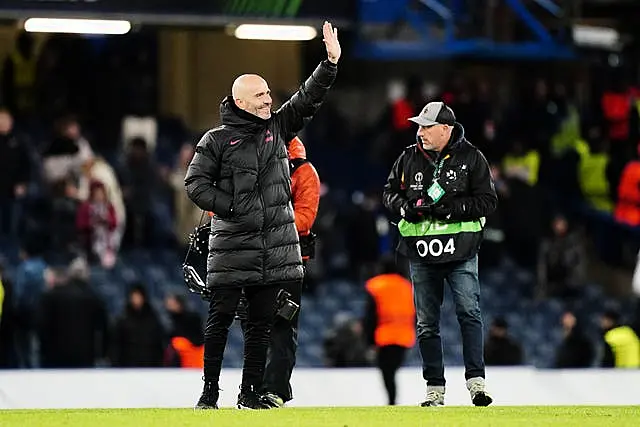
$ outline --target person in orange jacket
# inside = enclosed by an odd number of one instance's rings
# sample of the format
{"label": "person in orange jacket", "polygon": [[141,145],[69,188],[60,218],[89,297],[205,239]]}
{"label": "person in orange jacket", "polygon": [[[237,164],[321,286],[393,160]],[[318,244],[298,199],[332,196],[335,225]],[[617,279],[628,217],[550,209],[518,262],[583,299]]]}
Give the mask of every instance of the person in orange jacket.
{"label": "person in orange jacket", "polygon": [[299,137],[295,136],[288,144],[288,154],[291,170],[291,184],[295,223],[299,235],[303,262],[304,263],[315,255],[315,237],[311,230],[317,216],[320,197],[320,180],[316,170],[306,157],[306,149]]}
{"label": "person in orange jacket", "polygon": [[[291,139],[287,145],[291,177],[291,192],[294,211],[295,224],[299,235],[303,264],[315,256],[315,236],[311,230],[317,216],[320,197],[320,180],[316,170],[306,157],[306,149],[300,138],[296,136]],[[297,333],[299,314],[299,310],[290,321],[277,315],[271,333],[271,339],[265,370],[263,388],[263,396],[270,401],[271,406],[281,407],[293,398],[290,380],[296,359],[297,341]],[[288,285],[282,288],[289,294],[288,298],[299,306],[301,302],[302,288],[302,282],[292,285]],[[244,331],[245,325],[245,306],[242,298],[236,313]]]}
{"label": "person in orange jacket", "polygon": [[416,337],[415,327],[416,319],[411,282],[399,273],[393,258],[387,258],[382,261],[382,273],[368,280],[365,285],[367,300],[363,324],[366,338],[369,344],[377,349],[377,365],[381,372],[388,398],[388,405],[395,405],[397,395],[395,377],[398,370],[402,365],[406,352],[415,345]]}
{"label": "person in orange jacket", "polygon": [[614,217],[619,222],[631,226],[640,226],[640,144],[638,147],[638,158],[629,161],[623,170],[618,187],[618,193],[617,202],[614,213]]}

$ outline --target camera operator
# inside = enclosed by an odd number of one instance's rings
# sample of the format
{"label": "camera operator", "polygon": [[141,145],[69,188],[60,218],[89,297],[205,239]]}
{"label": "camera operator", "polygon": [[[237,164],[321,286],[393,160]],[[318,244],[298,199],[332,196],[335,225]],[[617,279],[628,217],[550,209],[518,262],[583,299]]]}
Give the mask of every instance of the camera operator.
{"label": "camera operator", "polygon": [[301,282],[303,278],[303,267],[291,200],[291,181],[286,146],[287,136],[297,133],[304,126],[304,120],[314,115],[334,81],[341,51],[336,32],[330,23],[325,22],[323,32],[328,58],[322,62],[294,95],[277,112],[271,113],[272,101],[267,83],[258,75],[242,75],[234,81],[231,96],[224,99],[221,105],[222,126],[207,132],[199,142],[185,178],[185,186],[190,199],[203,210],[213,212],[207,267],[207,287],[213,290],[205,332],[204,387],[196,408],[216,409],[219,395],[219,378],[229,329],[234,319],[239,300],[244,291],[247,301],[247,328],[245,336],[242,383],[237,403],[238,408],[268,409],[274,406],[261,393],[271,328],[274,320],[278,293],[283,286]]}

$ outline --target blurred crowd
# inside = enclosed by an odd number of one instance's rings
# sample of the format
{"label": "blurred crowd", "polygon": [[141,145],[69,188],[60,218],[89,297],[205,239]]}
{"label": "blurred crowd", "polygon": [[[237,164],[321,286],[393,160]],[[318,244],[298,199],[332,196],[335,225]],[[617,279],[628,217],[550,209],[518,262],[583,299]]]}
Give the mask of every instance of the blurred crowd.
{"label": "blurred crowd", "polygon": [[[15,306],[4,306],[2,311],[3,321],[0,325],[0,368],[86,368],[98,366],[129,367],[182,367],[186,362],[180,358],[202,353],[203,340],[202,319],[199,314],[190,310],[183,296],[178,294],[170,294],[166,296],[163,309],[169,314],[167,322],[163,322],[161,315],[151,306],[144,283],[132,283],[129,288],[125,307],[111,319],[104,302],[91,286],[89,266],[83,258],[77,258],[66,268],[56,267],[47,269],[44,273],[44,289],[31,289],[26,293],[3,276],[2,283],[6,299],[19,301]],[[40,275],[33,265],[29,285],[36,285]],[[188,340],[189,348],[184,352],[183,340]]]}
{"label": "blurred crowd", "polygon": [[[0,366],[7,366],[9,342],[17,342],[13,356],[21,367],[35,366],[31,358],[36,345],[42,366],[91,366],[97,361],[118,366],[160,366],[172,363],[166,355],[173,336],[188,336],[191,343],[200,346],[202,327],[183,326],[178,315],[186,312],[181,297],[168,295],[165,309],[174,316],[170,325],[161,323],[146,299],[142,284],[121,284],[129,290],[127,305],[117,320],[110,319],[103,302],[92,289],[88,271],[94,265],[108,270],[118,264],[119,255],[127,250],[164,247],[183,254],[201,213],[186,197],[182,182],[201,130],[190,130],[177,120],[160,117],[156,110],[153,55],[143,48],[131,54],[124,44],[108,47],[90,66],[82,62],[84,45],[70,36],[51,37],[37,55],[30,35],[22,32],[3,65],[0,98],[0,247],[15,271],[13,277],[2,276],[3,296],[0,329]],[[324,185],[315,231],[318,235],[317,259],[309,264],[304,291],[312,298],[325,280],[343,276],[358,286],[375,274],[382,258],[394,252],[396,234],[380,202],[385,175],[403,148],[416,140],[416,129],[407,120],[435,97],[450,105],[465,128],[467,138],[484,152],[490,162],[500,202],[498,211],[487,220],[485,239],[480,255],[482,270],[499,268],[505,256],[536,275],[529,297],[575,300],[597,268],[621,268],[631,277],[640,247],[640,92],[633,86],[608,88],[583,105],[564,83],[538,79],[510,103],[500,104],[493,98],[497,90],[486,83],[458,79],[426,92],[423,79],[410,78],[368,127],[355,134],[339,109],[329,101],[302,136]],[[370,353],[357,320],[339,319],[326,344],[327,363],[337,367],[367,364]],[[517,364],[524,359],[518,344],[509,338],[505,319],[494,319],[487,349],[488,362]],[[580,338],[580,323],[568,312],[561,322],[567,338],[558,353],[558,366],[582,364],[573,360],[580,351],[591,365],[596,360],[590,344]],[[343,145],[362,153],[350,168],[339,168],[341,138],[352,139]],[[336,186],[346,169],[355,185]],[[607,314],[611,324],[621,321],[615,313]]]}
{"label": "blurred crowd", "polygon": [[[377,121],[359,135],[350,135],[358,141],[355,151],[369,150],[361,159],[387,172],[403,148],[416,141],[416,128],[407,118],[417,114],[425,103],[434,99],[443,99],[452,107],[469,140],[480,148],[489,160],[500,202],[497,212],[488,218],[481,256],[481,268],[494,268],[506,255],[522,267],[537,272],[538,283],[531,293],[541,297],[575,297],[581,286],[598,269],[619,269],[629,276],[625,291],[630,289],[630,276],[636,264],[640,242],[640,196],[639,125],[640,98],[633,87],[603,92],[586,104],[575,101],[564,84],[548,82],[539,78],[529,86],[522,82],[524,93],[501,106],[493,90],[483,81],[454,81],[450,88],[446,85],[425,90],[426,82],[416,78],[407,81],[400,93],[393,96]],[[328,194],[325,219],[322,210],[316,227],[333,238],[345,234],[349,263],[358,267],[374,262],[394,247],[394,226],[383,221],[386,215],[380,202],[380,184],[386,176],[382,176],[351,198]],[[352,204],[345,217],[332,216],[331,202]],[[331,112],[312,125],[328,125]],[[332,132],[350,134],[346,126]]]}
{"label": "blurred crowd", "polygon": [[[640,342],[637,337],[640,336],[640,316],[637,316],[632,327],[623,323],[620,313],[614,310],[608,310],[598,317],[601,339],[593,339],[584,329],[584,319],[580,319],[573,311],[567,310],[562,315],[558,326],[562,331],[563,338],[555,350],[554,360],[549,363],[549,367],[559,369],[573,369],[599,367],[604,368],[640,368],[637,361],[640,357]],[[341,313],[334,320],[333,326],[327,333],[323,344],[325,352],[325,364],[331,367],[342,368],[376,366],[376,355],[373,342],[367,338],[367,332],[361,319],[351,317]],[[521,366],[527,364],[527,356],[520,341],[510,334],[508,321],[503,317],[497,317],[490,320],[489,330],[485,342],[484,359],[487,366]],[[615,360],[613,345],[605,338],[606,334],[614,330],[634,334],[635,339],[629,347],[636,355],[630,359],[630,364],[626,366]]]}
{"label": "blurred crowd", "polygon": [[0,367],[80,367],[107,363],[113,366],[175,366],[175,353],[170,351],[175,336],[186,337],[195,349],[202,345],[202,321],[195,313],[188,314],[188,328],[180,318],[186,312],[184,295],[168,295],[161,313],[155,313],[147,298],[147,287],[141,283],[121,283],[129,296],[121,314],[107,312],[104,296],[97,292],[90,279],[91,268],[114,269],[123,251],[168,248],[184,255],[188,237],[200,220],[200,213],[185,195],[183,177],[193,155],[195,138],[180,125],[172,129],[173,121],[159,131],[159,121],[155,114],[155,90],[151,83],[156,69],[150,58],[152,49],[145,46],[145,40],[128,45],[111,38],[111,45],[100,46],[100,39],[88,40],[72,36],[51,36],[37,52],[32,35],[23,32],[17,36],[15,48],[3,61],[0,91],[0,218],[0,252],[4,269],[1,279],[2,310],[0,314]]}

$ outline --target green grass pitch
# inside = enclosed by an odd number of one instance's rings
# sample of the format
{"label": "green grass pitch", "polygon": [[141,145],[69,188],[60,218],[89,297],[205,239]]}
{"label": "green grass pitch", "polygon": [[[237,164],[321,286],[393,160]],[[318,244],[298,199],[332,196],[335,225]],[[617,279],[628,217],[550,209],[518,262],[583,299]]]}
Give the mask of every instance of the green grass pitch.
{"label": "green grass pitch", "polygon": [[287,408],[265,411],[243,411],[232,409],[223,409],[216,411],[196,411],[188,409],[139,409],[71,410],[14,410],[0,411],[0,427],[33,427],[37,426],[58,427],[140,427],[153,426],[182,427],[216,426],[243,427],[329,427],[452,426],[563,426],[568,427],[607,426],[640,426],[640,406],[578,406],[564,407],[547,406],[505,407],[493,406],[488,408],[459,407],[424,408],[414,407],[322,408]]}

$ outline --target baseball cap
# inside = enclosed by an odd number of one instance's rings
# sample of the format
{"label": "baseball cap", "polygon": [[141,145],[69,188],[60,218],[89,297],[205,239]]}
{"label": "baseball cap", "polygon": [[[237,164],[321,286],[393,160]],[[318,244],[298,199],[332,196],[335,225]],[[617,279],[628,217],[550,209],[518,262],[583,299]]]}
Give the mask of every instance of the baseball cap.
{"label": "baseball cap", "polygon": [[456,120],[455,116],[451,108],[447,106],[444,102],[438,101],[440,102],[430,102],[423,108],[419,115],[408,119],[409,120],[421,126],[432,126],[438,124],[444,124],[453,126],[455,124]]}

